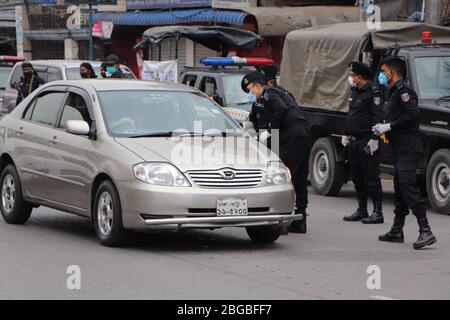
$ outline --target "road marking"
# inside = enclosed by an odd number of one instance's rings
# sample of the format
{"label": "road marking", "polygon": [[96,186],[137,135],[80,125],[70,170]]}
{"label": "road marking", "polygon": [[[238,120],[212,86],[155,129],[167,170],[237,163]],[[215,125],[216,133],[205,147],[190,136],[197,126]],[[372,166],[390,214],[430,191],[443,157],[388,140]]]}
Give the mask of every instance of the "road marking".
{"label": "road marking", "polygon": [[384,296],[377,295],[379,296],[370,296],[370,298],[378,300],[398,300],[393,298],[392,298]]}

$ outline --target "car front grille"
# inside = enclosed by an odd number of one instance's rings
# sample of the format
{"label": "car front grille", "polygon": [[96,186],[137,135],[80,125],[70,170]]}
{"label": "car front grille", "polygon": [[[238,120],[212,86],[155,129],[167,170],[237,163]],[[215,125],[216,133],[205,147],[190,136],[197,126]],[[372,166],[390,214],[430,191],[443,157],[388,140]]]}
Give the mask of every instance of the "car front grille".
{"label": "car front grille", "polygon": [[263,178],[263,171],[256,169],[250,169],[238,170],[230,168],[226,168],[218,170],[196,170],[188,171],[187,173],[190,179],[198,186],[208,188],[243,188],[259,186],[262,182]]}

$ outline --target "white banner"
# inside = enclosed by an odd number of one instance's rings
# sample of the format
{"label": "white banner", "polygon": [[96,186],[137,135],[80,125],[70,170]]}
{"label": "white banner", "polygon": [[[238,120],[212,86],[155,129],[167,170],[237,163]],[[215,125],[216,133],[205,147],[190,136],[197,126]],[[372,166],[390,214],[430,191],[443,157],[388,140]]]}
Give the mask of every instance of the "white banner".
{"label": "white banner", "polygon": [[172,82],[176,83],[178,79],[177,78],[178,74],[177,65],[177,60],[170,60],[166,61],[144,61],[143,67],[143,71],[142,80],[154,80],[164,82]]}

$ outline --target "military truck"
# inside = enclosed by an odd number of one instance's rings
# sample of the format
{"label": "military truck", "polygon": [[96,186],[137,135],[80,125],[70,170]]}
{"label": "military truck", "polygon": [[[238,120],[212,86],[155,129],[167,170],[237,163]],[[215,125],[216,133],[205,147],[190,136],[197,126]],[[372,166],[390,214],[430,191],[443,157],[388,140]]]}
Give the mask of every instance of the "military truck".
{"label": "military truck", "polygon": [[[417,23],[383,22],[379,30],[370,30],[365,22],[357,23],[342,23],[293,31],[287,35],[284,45],[280,84],[293,93],[311,125],[314,142],[309,163],[311,184],[316,193],[328,196],[337,195],[343,184],[349,180],[351,176],[348,164],[348,148],[343,148],[340,142],[345,129],[345,118],[348,112],[350,92],[348,82],[348,64],[355,59],[370,64],[374,76],[373,85],[385,90],[377,81],[380,70],[380,61],[387,56],[396,56],[404,61],[406,68],[405,78],[418,94],[420,113],[420,132],[425,152],[425,160],[416,173],[424,195],[426,195],[433,210],[439,213],[450,213],[450,28],[441,27]],[[380,143],[382,173],[393,174],[393,163],[389,144]]]}

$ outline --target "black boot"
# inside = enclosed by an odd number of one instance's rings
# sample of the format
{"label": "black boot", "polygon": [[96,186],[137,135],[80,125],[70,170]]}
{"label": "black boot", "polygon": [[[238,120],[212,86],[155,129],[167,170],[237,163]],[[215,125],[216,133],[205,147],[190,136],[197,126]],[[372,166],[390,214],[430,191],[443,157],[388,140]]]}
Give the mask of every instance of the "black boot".
{"label": "black boot", "polygon": [[343,220],[346,221],[359,221],[363,219],[368,217],[367,205],[367,201],[365,200],[358,200],[358,209],[352,214],[344,217]]}
{"label": "black boot", "polygon": [[404,242],[403,228],[405,221],[405,216],[401,217],[395,216],[394,218],[394,222],[392,226],[390,231],[388,233],[379,236],[379,241],[391,242],[402,243]]}
{"label": "black boot", "polygon": [[306,219],[307,215],[305,211],[301,210],[303,211],[296,212],[295,214],[302,214],[303,216],[304,217],[300,220],[296,220],[291,223],[288,228],[288,232],[295,233],[305,233],[307,232],[307,228]]}
{"label": "black boot", "polygon": [[418,219],[419,227],[419,237],[417,241],[413,243],[414,250],[415,249],[419,249],[427,245],[435,244],[438,241],[431,231],[428,221],[426,217],[425,217],[423,218]]}
{"label": "black boot", "polygon": [[374,201],[374,210],[372,214],[367,218],[365,218],[361,220],[363,224],[380,224],[384,223],[384,219],[382,211],[382,202],[380,201]]}

